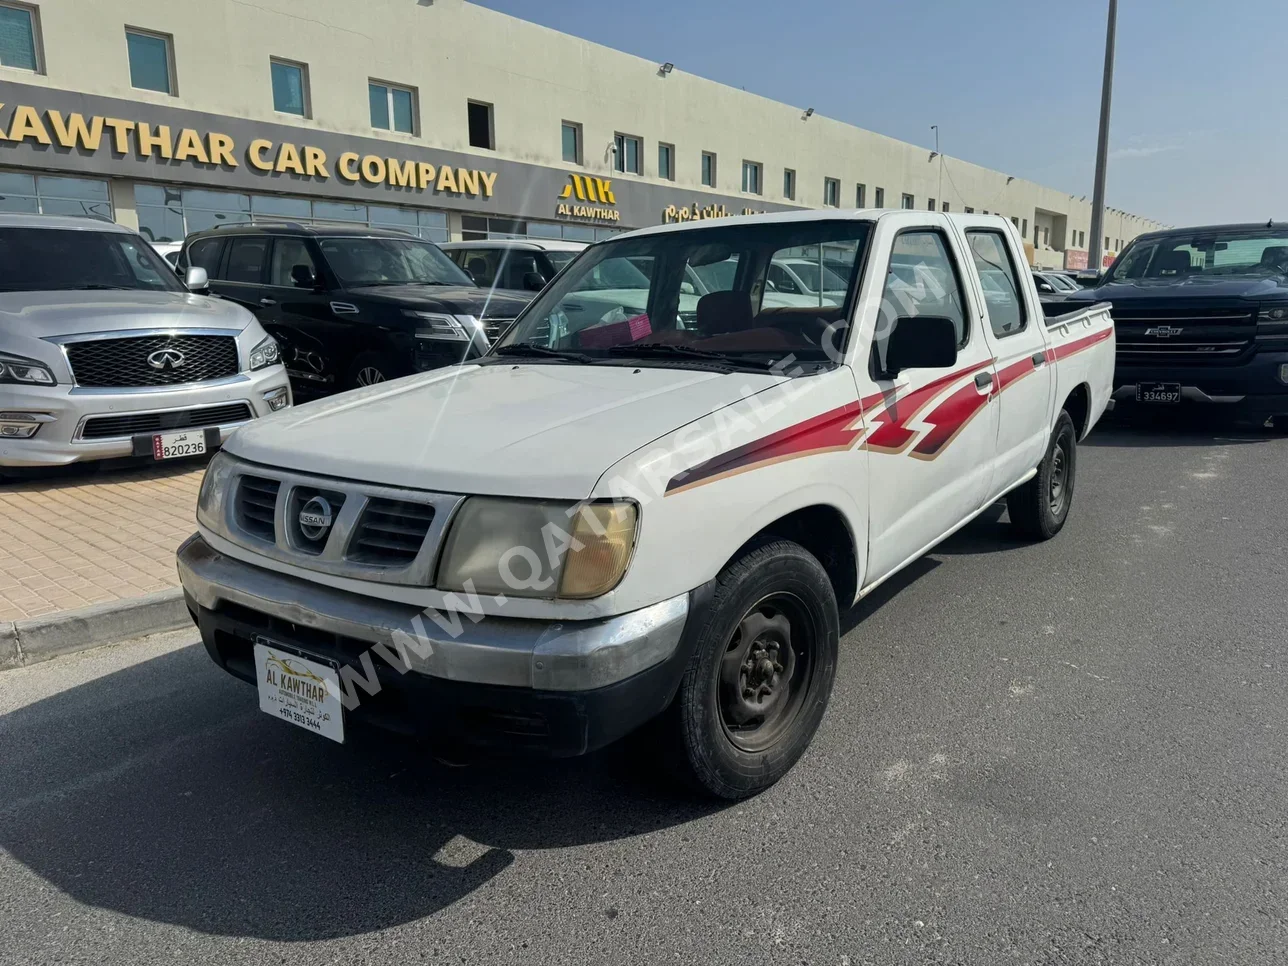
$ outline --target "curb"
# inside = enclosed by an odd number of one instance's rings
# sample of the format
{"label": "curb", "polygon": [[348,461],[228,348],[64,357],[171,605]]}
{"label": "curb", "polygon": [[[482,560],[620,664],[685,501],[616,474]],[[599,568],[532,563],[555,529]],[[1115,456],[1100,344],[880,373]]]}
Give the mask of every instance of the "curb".
{"label": "curb", "polygon": [[181,588],[173,588],[130,599],[107,602],[45,616],[10,622],[0,622],[0,669],[31,665],[62,655],[145,636],[180,629],[192,623]]}

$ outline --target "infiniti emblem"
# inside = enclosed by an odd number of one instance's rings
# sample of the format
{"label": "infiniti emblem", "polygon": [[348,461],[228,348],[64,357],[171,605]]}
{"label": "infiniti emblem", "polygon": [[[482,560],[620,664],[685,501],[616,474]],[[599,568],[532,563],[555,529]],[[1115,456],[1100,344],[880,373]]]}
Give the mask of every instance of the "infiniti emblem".
{"label": "infiniti emblem", "polygon": [[322,540],[328,534],[333,522],[333,510],[328,501],[322,496],[315,496],[304,505],[299,514],[299,524],[302,535],[309,540],[315,542]]}
{"label": "infiniti emblem", "polygon": [[147,358],[148,365],[159,370],[168,370],[180,368],[184,365],[185,357],[183,353],[176,349],[170,348],[165,348],[152,352]]}

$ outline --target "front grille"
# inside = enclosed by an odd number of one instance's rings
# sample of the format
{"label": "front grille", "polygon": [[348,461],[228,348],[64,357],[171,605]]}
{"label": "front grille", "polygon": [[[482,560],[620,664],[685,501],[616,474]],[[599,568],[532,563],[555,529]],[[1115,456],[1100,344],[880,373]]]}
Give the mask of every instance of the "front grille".
{"label": "front grille", "polygon": [[[296,487],[291,493],[286,508],[286,525],[291,544],[302,553],[317,556],[325,549],[347,496],[342,492],[311,487]],[[324,528],[311,528],[307,534],[299,516],[308,503],[318,498],[325,501],[330,511],[331,525]]]}
{"label": "front grille", "polygon": [[66,344],[65,348],[74,379],[79,386],[113,388],[162,386],[200,382],[236,375],[239,370],[236,341],[233,336],[185,335],[153,335],[72,342]]}
{"label": "front grille", "polygon": [[404,566],[412,562],[420,551],[435,515],[433,505],[379,498],[372,498],[364,509],[348,548],[346,559],[377,566]]}
{"label": "front grille", "polygon": [[1193,308],[1169,307],[1157,309],[1129,309],[1114,313],[1117,345],[1116,354],[1118,363],[1134,366],[1187,365],[1232,365],[1241,362],[1254,343],[1256,318],[1247,307],[1214,307]]}
{"label": "front grille", "polygon": [[138,434],[219,426],[243,422],[252,418],[253,413],[245,402],[157,413],[144,413],[115,416],[92,416],[87,419],[81,433],[81,439],[102,439],[124,437]]}
{"label": "front grille", "polygon": [[489,344],[495,344],[497,340],[513,322],[513,318],[505,319],[484,319],[483,322],[484,331]]}
{"label": "front grille", "polygon": [[245,532],[270,542],[275,539],[275,509],[281,481],[256,476],[242,475],[239,479],[234,506],[238,523]]}

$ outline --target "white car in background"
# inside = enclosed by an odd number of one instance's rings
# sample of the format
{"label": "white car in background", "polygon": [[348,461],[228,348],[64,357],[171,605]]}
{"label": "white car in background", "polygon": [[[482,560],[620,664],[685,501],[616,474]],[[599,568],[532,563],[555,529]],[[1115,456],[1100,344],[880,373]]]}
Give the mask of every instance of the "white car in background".
{"label": "white car in background", "polygon": [[539,291],[586,247],[587,243],[559,240],[523,239],[449,242],[438,246],[480,286],[521,291]]}
{"label": "white car in background", "polygon": [[173,268],[176,267],[178,258],[183,246],[183,240],[178,241],[150,242],[151,247]]}
{"label": "white car in background", "polygon": [[767,278],[778,295],[804,295],[814,304],[840,304],[844,301],[849,280],[830,268],[821,260],[804,257],[776,258],[769,266]]}

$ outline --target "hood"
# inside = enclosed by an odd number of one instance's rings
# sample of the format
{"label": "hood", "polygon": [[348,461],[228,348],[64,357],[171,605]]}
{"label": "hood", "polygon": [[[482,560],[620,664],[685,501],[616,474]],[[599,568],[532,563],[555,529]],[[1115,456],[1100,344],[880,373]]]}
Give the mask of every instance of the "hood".
{"label": "hood", "polygon": [[90,290],[86,291],[24,291],[0,293],[0,335],[42,339],[52,337],[137,328],[223,328],[241,330],[254,321],[254,316],[246,309],[230,301],[183,292],[130,290]]}
{"label": "hood", "polygon": [[518,363],[462,366],[409,377],[322,400],[253,421],[238,431],[225,446],[233,455],[263,464],[382,484],[458,493],[575,500],[587,496],[603,473],[624,457],[688,423],[743,398],[747,387],[757,392],[783,381],[783,377],[746,373],[726,374],[686,369]]}
{"label": "hood", "polygon": [[1133,279],[1114,281],[1070,295],[1080,301],[1103,301],[1122,302],[1141,299],[1156,301],[1178,298],[1211,299],[1288,299],[1288,280],[1279,276],[1242,275],[1238,276],[1192,276],[1165,278]]}
{"label": "hood", "polygon": [[407,284],[403,285],[353,286],[346,291],[377,299],[383,299],[416,308],[459,315],[471,315],[477,318],[496,318],[513,319],[538,293],[462,286],[447,286]]}

